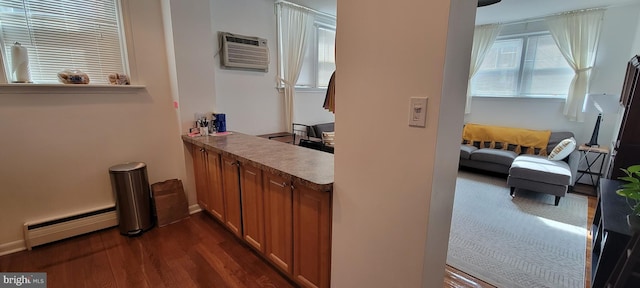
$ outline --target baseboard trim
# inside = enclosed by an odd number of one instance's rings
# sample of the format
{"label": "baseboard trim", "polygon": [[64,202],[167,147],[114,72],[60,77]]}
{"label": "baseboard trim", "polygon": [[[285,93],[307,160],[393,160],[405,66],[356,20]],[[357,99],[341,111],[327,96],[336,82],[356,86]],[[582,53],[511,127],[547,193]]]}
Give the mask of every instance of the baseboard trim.
{"label": "baseboard trim", "polygon": [[201,208],[198,204],[194,204],[194,205],[189,206],[189,211],[190,215],[193,214],[197,213],[203,210]]}
{"label": "baseboard trim", "polygon": [[0,244],[0,256],[6,255],[26,250],[27,248],[24,240],[18,240],[16,241],[10,242],[2,244]]}

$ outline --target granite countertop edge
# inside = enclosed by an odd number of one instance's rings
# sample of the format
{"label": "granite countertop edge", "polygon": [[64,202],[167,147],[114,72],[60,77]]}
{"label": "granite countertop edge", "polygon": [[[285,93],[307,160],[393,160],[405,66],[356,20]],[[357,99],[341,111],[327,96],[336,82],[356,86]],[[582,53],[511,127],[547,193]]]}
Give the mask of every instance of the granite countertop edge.
{"label": "granite countertop edge", "polygon": [[201,136],[191,137],[187,135],[182,135],[182,140],[195,146],[215,151],[220,154],[235,159],[244,165],[248,165],[265,170],[282,177],[292,180],[294,185],[301,184],[313,190],[328,192],[332,191],[333,185],[333,154],[302,147],[235,132],[233,134],[221,136]]}

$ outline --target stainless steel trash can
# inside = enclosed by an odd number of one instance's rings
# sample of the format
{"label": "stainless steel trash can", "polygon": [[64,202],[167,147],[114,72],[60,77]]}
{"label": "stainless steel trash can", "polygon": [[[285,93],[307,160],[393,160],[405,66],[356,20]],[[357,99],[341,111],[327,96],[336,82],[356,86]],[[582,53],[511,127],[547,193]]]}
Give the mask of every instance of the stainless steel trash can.
{"label": "stainless steel trash can", "polygon": [[121,234],[131,236],[138,235],[152,228],[154,224],[152,213],[152,201],[146,168],[146,164],[141,162],[133,162],[112,166],[109,170],[113,192],[116,199],[116,207],[119,223],[119,229]]}

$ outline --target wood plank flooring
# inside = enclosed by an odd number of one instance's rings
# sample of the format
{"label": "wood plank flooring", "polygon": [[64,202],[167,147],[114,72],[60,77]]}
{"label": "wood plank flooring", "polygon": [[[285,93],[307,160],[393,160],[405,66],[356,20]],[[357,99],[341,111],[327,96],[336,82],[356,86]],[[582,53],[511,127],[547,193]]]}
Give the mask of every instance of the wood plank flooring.
{"label": "wood plank flooring", "polygon": [[[160,228],[154,228],[141,236],[132,238],[121,236],[117,229],[113,228],[38,247],[31,251],[25,251],[0,257],[0,272],[47,272],[49,287],[241,287],[296,287],[245,245],[238,240],[210,216],[203,213],[198,213],[185,220]],[[487,288],[493,286],[453,268],[447,265],[443,287],[468,288]],[[585,287],[590,287],[591,232],[588,234],[586,255],[587,257]],[[589,197],[588,223],[592,222],[596,204],[596,197]]]}
{"label": "wood plank flooring", "polygon": [[160,228],[155,228],[138,237],[131,238],[120,235],[118,230],[113,228],[38,247],[31,251],[25,251],[0,257],[0,271],[29,272],[47,272],[48,288],[63,287],[230,287],[296,287],[209,216],[203,213],[198,213],[185,220]]}

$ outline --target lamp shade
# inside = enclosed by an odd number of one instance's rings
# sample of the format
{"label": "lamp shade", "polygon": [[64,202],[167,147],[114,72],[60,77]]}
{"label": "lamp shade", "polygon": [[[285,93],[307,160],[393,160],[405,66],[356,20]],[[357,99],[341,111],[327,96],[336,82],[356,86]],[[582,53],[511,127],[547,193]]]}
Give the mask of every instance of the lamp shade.
{"label": "lamp shade", "polygon": [[587,96],[583,108],[583,112],[593,112],[598,113],[597,119],[595,125],[591,138],[589,142],[584,145],[589,146],[598,146],[598,136],[600,127],[600,123],[602,120],[602,115],[609,113],[617,113],[620,107],[619,104],[618,97],[614,95],[606,94],[587,94]]}
{"label": "lamp shade", "polygon": [[620,107],[619,102],[619,96],[616,95],[603,93],[597,94],[588,94],[587,95],[583,108],[583,112],[600,113],[604,114],[613,113],[617,113]]}

